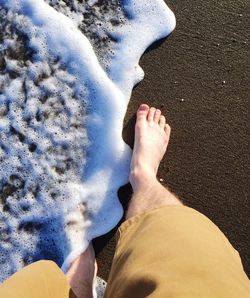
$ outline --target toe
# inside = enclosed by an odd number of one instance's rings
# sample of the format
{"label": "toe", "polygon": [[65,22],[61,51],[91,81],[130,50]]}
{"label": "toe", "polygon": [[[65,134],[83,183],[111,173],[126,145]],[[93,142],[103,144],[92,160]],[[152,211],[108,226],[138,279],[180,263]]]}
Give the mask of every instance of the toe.
{"label": "toe", "polygon": [[158,124],[159,123],[160,115],[161,117],[161,112],[158,108],[155,112],[154,117],[154,122]]}
{"label": "toe", "polygon": [[167,124],[164,126],[164,130],[167,135],[170,135],[171,129],[171,127]]}
{"label": "toe", "polygon": [[146,120],[147,114],[148,116],[149,106],[145,104],[144,104],[140,105],[140,106],[137,111],[137,119],[140,120]]}
{"label": "toe", "polygon": [[165,127],[166,121],[165,116],[161,115],[160,117],[159,124],[160,128],[164,129]]}
{"label": "toe", "polygon": [[148,114],[148,120],[149,122],[153,122],[156,109],[153,107],[151,107]]}

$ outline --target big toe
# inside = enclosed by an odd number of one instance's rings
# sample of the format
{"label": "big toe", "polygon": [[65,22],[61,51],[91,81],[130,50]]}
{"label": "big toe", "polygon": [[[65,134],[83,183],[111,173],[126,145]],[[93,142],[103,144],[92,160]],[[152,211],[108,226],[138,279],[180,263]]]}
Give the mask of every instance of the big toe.
{"label": "big toe", "polygon": [[137,120],[146,120],[149,109],[149,106],[145,104],[144,104],[140,105],[140,106],[137,111]]}

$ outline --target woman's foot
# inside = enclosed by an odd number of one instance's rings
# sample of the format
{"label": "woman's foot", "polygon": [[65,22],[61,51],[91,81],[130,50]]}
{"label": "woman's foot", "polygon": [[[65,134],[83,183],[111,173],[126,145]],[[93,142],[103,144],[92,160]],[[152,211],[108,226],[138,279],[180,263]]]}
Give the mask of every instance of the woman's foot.
{"label": "woman's foot", "polygon": [[72,264],[70,268],[66,274],[67,279],[75,295],[79,298],[93,298],[93,282],[95,278],[97,271],[97,266],[95,258],[95,253],[92,244],[90,244],[86,251],[79,256]]}
{"label": "woman's foot", "polygon": [[166,122],[165,116],[161,115],[161,111],[152,107],[150,109],[148,105],[142,104],[137,111],[137,119],[135,129],[135,142],[131,164],[130,181],[133,189],[134,195],[131,201],[127,214],[127,218],[164,205],[180,205],[181,203],[175,196],[160,184],[156,177],[159,165],[166,151],[170,136],[171,128]]}

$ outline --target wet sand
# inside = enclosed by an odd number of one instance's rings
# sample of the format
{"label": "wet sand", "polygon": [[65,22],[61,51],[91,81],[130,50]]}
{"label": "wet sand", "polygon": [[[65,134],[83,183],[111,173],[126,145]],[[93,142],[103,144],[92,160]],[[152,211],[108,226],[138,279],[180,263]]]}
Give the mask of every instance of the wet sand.
{"label": "wet sand", "polygon": [[[177,20],[177,27],[171,36],[160,45],[159,44],[143,56],[140,63],[145,72],[145,80],[134,90],[124,123],[124,140],[133,147],[133,128],[136,110],[141,101],[162,109],[172,128],[172,135],[168,151],[160,169],[159,178],[184,200],[185,204],[198,210],[206,215],[218,225],[241,255],[243,264],[246,271],[250,277],[250,258],[249,237],[250,233],[249,174],[249,101],[250,87],[249,58],[250,42],[247,33],[250,29],[249,19],[250,15],[250,4],[248,0],[236,1],[200,1],[165,1],[174,10]],[[99,255],[98,259],[100,266],[99,275],[107,279],[114,249],[114,238],[112,238]],[[121,198],[129,195],[126,189],[122,191]],[[101,248],[102,239],[96,245]]]}

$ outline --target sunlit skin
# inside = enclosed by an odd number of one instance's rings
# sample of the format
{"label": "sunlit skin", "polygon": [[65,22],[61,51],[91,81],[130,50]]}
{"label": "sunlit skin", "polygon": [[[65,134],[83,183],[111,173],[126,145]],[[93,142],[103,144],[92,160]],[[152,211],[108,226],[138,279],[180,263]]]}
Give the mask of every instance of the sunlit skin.
{"label": "sunlit skin", "polygon": [[[166,151],[168,144],[171,130],[160,110],[142,103],[137,112],[137,119],[135,129],[135,141],[131,163],[130,176],[130,180],[133,190],[133,195],[126,215],[126,219],[159,207],[165,205],[182,205],[181,201],[167,189],[160,184],[156,177],[159,165]],[[94,251],[91,244],[86,251],[73,263],[66,275],[70,285],[78,298],[88,298],[92,297],[92,286],[97,267],[96,264]]]}

